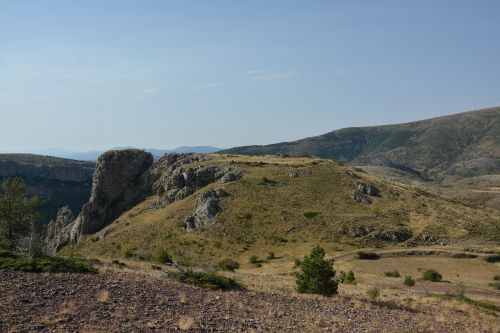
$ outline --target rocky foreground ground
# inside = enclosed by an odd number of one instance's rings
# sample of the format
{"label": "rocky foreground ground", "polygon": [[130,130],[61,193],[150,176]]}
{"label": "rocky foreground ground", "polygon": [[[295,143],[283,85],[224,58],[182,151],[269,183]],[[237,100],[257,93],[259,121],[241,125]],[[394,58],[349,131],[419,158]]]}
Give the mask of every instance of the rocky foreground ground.
{"label": "rocky foreground ground", "polygon": [[492,317],[477,318],[466,312],[443,312],[438,308],[430,306],[407,307],[387,302],[374,303],[344,296],[337,296],[330,299],[316,296],[284,295],[280,293],[251,291],[237,292],[209,291],[172,282],[162,278],[140,276],[128,273],[104,272],[97,275],[69,274],[40,274],[0,271],[0,332],[178,332],[182,331],[199,332],[420,332],[493,332],[494,323]]}

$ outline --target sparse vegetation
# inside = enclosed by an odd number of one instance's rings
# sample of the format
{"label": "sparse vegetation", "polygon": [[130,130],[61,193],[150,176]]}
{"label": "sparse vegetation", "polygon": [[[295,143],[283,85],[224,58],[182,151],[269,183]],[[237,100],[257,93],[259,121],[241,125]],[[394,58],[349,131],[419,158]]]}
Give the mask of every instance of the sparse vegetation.
{"label": "sparse vegetation", "polygon": [[95,268],[89,263],[85,261],[73,258],[53,257],[28,258],[24,256],[15,254],[10,252],[5,251],[0,254],[0,270],[3,269],[27,272],[41,273],[42,272],[49,272],[53,273],[58,272],[83,273],[97,273],[97,269]]}
{"label": "sparse vegetation", "polygon": [[311,252],[309,256],[305,256],[300,265],[301,273],[296,273],[296,288],[299,293],[309,293],[320,294],[324,296],[330,296],[337,293],[338,283],[334,281],[335,271],[330,263],[324,259],[325,255],[325,251],[321,247],[317,246]]}
{"label": "sparse vegetation", "polygon": [[368,296],[371,300],[375,300],[380,296],[380,292],[381,292],[380,288],[374,287],[367,290],[367,294]]}
{"label": "sparse vegetation", "polygon": [[354,274],[353,271],[350,271],[346,272],[342,271],[341,273],[340,282],[346,284],[351,284],[355,285],[356,283],[356,279]]}
{"label": "sparse vegetation", "polygon": [[429,269],[424,271],[422,276],[422,280],[426,281],[437,282],[441,282],[442,280],[442,275],[438,272],[437,271],[432,269]]}
{"label": "sparse vegetation", "polygon": [[384,272],[384,275],[388,277],[400,277],[400,275],[399,271],[395,270],[394,271],[390,271]]}
{"label": "sparse vegetation", "polygon": [[161,264],[165,264],[168,265],[173,264],[173,262],[172,258],[166,249],[159,249],[155,255],[154,257],[155,261]]}
{"label": "sparse vegetation", "polygon": [[183,272],[171,273],[167,276],[173,277],[180,281],[180,282],[196,286],[201,288],[215,290],[221,290],[225,291],[234,290],[244,290],[246,286],[244,286],[233,279],[220,275],[214,273],[204,272],[185,271]]}
{"label": "sparse vegetation", "polygon": [[416,281],[410,276],[412,275],[407,275],[404,280],[403,283],[405,285],[409,287],[413,287],[414,286]]}
{"label": "sparse vegetation", "polygon": [[380,259],[380,255],[377,254],[373,252],[369,252],[359,251],[358,253],[357,251],[358,258],[361,260],[375,260]]}
{"label": "sparse vegetation", "polygon": [[489,255],[485,257],[485,261],[491,263],[495,263],[500,262],[500,254],[491,254],[493,255]]}
{"label": "sparse vegetation", "polygon": [[249,262],[252,264],[256,264],[260,263],[260,262],[259,258],[255,255],[253,255],[249,258]]}
{"label": "sparse vegetation", "polygon": [[240,264],[232,259],[227,258],[220,261],[216,264],[216,266],[219,270],[230,271],[234,271],[240,267]]}
{"label": "sparse vegetation", "polygon": [[276,258],[275,253],[271,251],[272,252],[268,252],[267,260],[272,260]]}
{"label": "sparse vegetation", "polygon": [[452,258],[461,259],[477,258],[478,256],[474,254],[466,253],[456,253],[451,256]]}
{"label": "sparse vegetation", "polygon": [[303,214],[306,218],[311,219],[317,217],[319,214],[319,212],[316,212],[310,211],[308,212],[304,212]]}

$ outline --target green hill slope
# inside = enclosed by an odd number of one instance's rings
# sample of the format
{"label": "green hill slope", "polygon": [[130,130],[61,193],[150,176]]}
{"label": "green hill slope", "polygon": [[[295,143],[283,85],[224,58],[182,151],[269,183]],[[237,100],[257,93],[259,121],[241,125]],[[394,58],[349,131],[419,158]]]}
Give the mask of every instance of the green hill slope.
{"label": "green hill slope", "polygon": [[[62,253],[96,257],[110,257],[154,258],[162,251],[168,251],[176,260],[209,261],[230,257],[242,262],[248,262],[248,258],[253,255],[263,258],[271,251],[291,259],[301,256],[315,244],[320,244],[329,250],[341,251],[364,246],[384,246],[424,244],[459,244],[498,243],[500,239],[500,212],[490,209],[478,209],[436,196],[407,185],[388,182],[328,159],[306,158],[253,157],[229,155],[210,155],[209,159],[194,163],[191,167],[231,165],[244,174],[241,179],[227,183],[216,181],[200,189],[195,193],[162,208],[153,208],[153,203],[157,201],[157,196],[152,196],[123,214],[103,230],[75,246],[67,246]],[[213,223],[193,231],[186,230],[186,218],[193,213],[195,202],[209,188],[222,189],[228,194],[220,199],[221,210]],[[372,203],[364,204],[352,198],[359,182],[376,186],[381,191],[379,196],[366,195]]]}

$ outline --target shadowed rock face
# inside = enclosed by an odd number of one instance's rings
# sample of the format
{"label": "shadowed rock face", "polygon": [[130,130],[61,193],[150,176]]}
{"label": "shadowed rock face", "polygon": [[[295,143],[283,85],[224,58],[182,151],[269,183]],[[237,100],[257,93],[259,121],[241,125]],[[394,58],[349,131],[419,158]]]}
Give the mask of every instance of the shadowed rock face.
{"label": "shadowed rock face", "polygon": [[7,177],[20,177],[26,185],[27,190],[29,194],[39,196],[42,200],[42,204],[40,210],[40,222],[44,224],[56,219],[56,215],[59,208],[64,206],[68,206],[74,211],[79,211],[83,205],[89,200],[95,163],[58,158],[47,156],[28,154],[0,154],[0,182]]}
{"label": "shadowed rock face", "polygon": [[120,213],[130,208],[142,200],[149,194],[150,182],[148,171],[153,163],[153,156],[149,153],[139,150],[131,150],[110,151],[105,153],[99,157],[93,179],[93,183],[91,195],[89,202],[85,204],[71,231],[71,241],[77,242],[81,236],[94,233],[100,230],[112,221],[118,217]]}

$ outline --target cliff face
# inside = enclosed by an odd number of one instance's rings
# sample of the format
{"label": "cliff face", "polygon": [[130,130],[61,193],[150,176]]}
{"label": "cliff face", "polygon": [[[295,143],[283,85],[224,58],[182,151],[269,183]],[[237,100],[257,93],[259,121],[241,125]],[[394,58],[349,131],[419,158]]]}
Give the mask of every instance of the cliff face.
{"label": "cliff face", "polygon": [[41,213],[41,222],[46,223],[50,220],[56,218],[56,214],[59,208],[67,205],[74,211],[79,211],[84,203],[89,200],[92,183],[92,175],[95,167],[94,163],[64,159],[52,157],[28,154],[0,154],[0,183],[4,178],[11,177],[18,177],[22,178],[26,185],[29,193],[40,196],[42,200]]}
{"label": "cliff face", "polygon": [[149,170],[153,163],[153,156],[149,153],[138,150],[122,150],[118,151],[110,151],[105,153],[99,157],[94,175],[91,196],[89,202],[84,205],[82,210],[75,222],[72,228],[70,238],[75,243],[83,236],[97,232],[105,226],[111,221],[118,217],[120,213],[130,208],[149,195],[150,190],[150,185]]}

